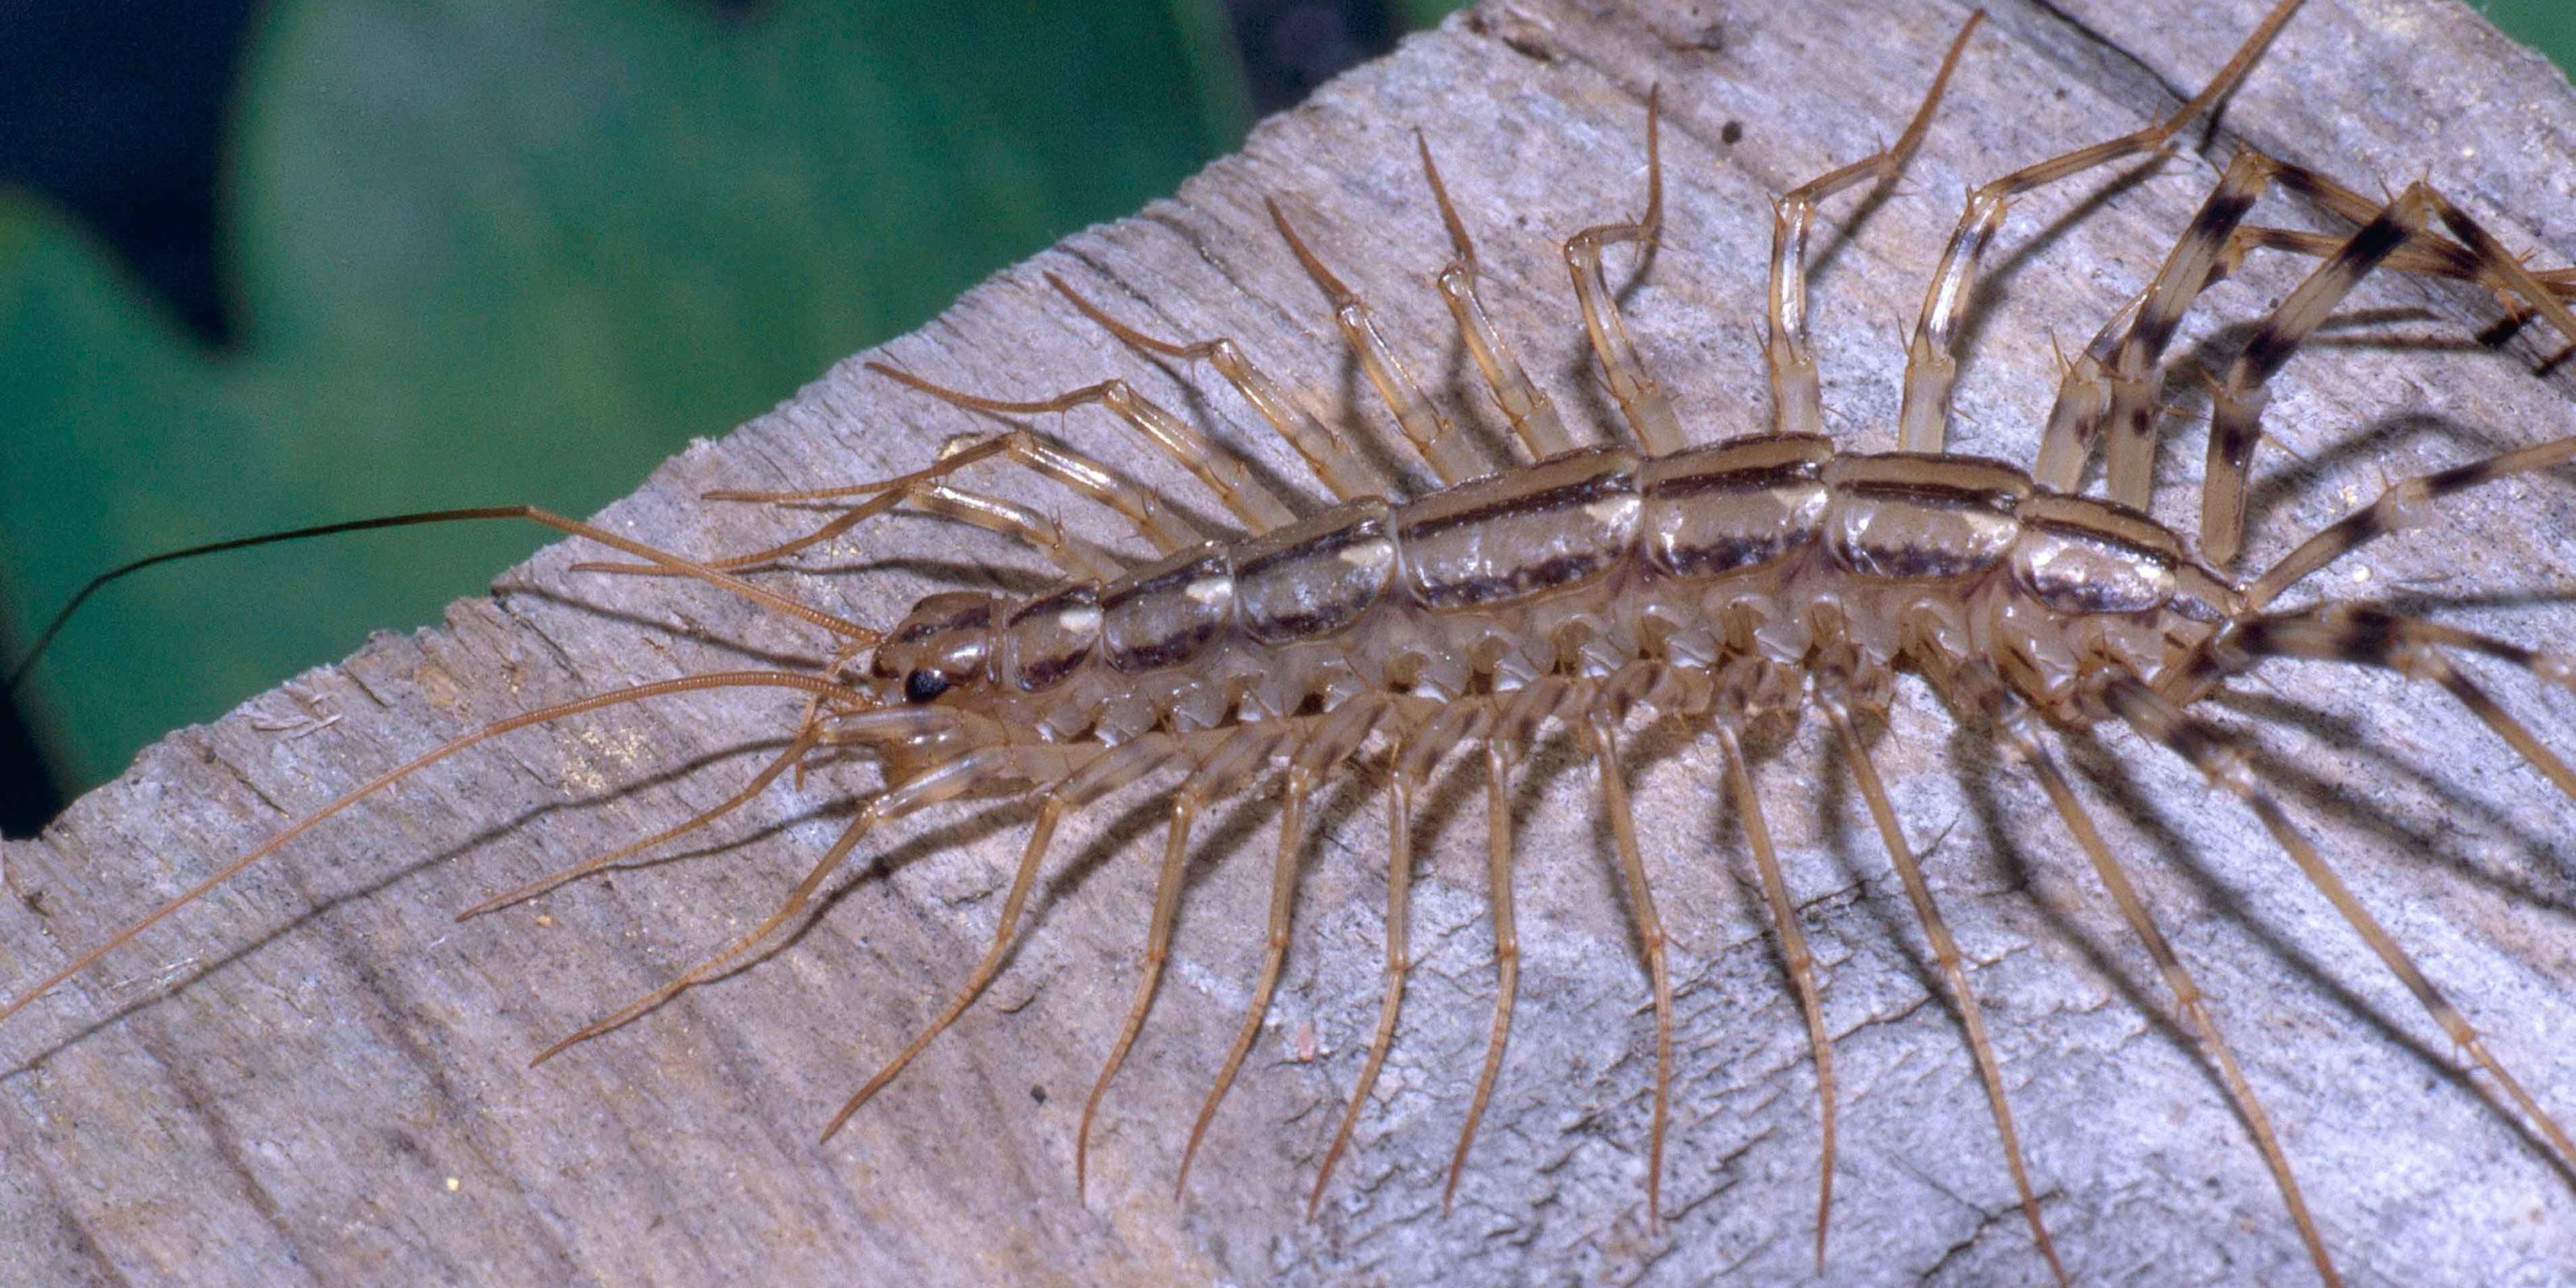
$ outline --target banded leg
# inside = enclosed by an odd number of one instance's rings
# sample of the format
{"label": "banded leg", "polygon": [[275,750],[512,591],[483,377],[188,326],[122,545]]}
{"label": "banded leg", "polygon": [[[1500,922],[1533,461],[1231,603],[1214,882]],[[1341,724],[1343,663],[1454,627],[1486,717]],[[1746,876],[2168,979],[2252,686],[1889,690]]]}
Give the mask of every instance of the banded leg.
{"label": "banded leg", "polygon": [[2492,482],[2576,460],[2576,435],[2569,435],[2453,468],[2411,478],[2388,487],[2373,503],[2318,531],[2246,587],[2241,615],[2257,612],[2307,576],[2381,536],[2419,526],[2430,519],[2429,508],[2436,500]]}
{"label": "banded leg", "polygon": [[1086,1100],[1077,1129],[1076,1171],[1078,1197],[1087,1189],[1088,1134],[1107,1089],[1139,1035],[1168,957],[1192,827],[1205,803],[1232,789],[1261,766],[1280,735],[1256,724],[1228,736],[1174,793],[1170,801],[1165,851],[1156,886],[1153,909],[1137,990],[1111,1051]]}
{"label": "banded leg", "polygon": [[1659,91],[1650,91],[1647,114],[1647,205],[1632,223],[1601,225],[1580,230],[1564,243],[1563,253],[1573,281],[1588,338],[1616,403],[1646,453],[1660,456],[1678,452],[1691,445],[1678,422],[1669,391],[1646,371],[1605,278],[1602,254],[1604,245],[1633,241],[1650,250],[1661,228],[1663,187],[1660,154]]}
{"label": "banded leg", "polygon": [[1065,412],[1097,402],[1126,422],[1204,484],[1231,511],[1255,531],[1265,531],[1296,519],[1296,512],[1256,477],[1242,459],[1207,437],[1185,420],[1162,407],[1123,380],[1114,378],[1041,400],[1017,401],[988,398],[952,389],[873,360],[866,365],[870,370],[962,409],[1001,415],[1036,415]]}
{"label": "banded leg", "polygon": [[1299,856],[1304,852],[1306,804],[1313,791],[1361,745],[1389,707],[1383,699],[1356,698],[1320,721],[1321,727],[1291,756],[1284,793],[1268,918],[1268,938],[1263,961],[1244,1022],[1192,1126],[1175,1182],[1175,1198],[1184,1193],[1190,1166],[1221,1101],[1257,1039],[1278,983],[1289,942]]}
{"label": "banded leg", "polygon": [[1817,207],[1825,199],[1865,180],[1883,184],[1898,175],[1919,146],[1969,38],[1985,17],[1978,10],[1964,23],[1942,59],[1932,83],[1911,120],[1894,144],[1866,159],[1835,169],[1788,192],[1775,203],[1769,286],[1767,361],[1773,400],[1772,432],[1776,434],[1824,434],[1820,382],[1808,338],[1806,245]]}
{"label": "banded leg", "polygon": [[1299,235],[1275,200],[1265,202],[1274,224],[1308,276],[1329,299],[1337,328],[1372,386],[1398,422],[1407,441],[1444,486],[1488,472],[1456,425],[1434,407],[1379,327],[1372,309],[1319,259]]}
{"label": "banded leg", "polygon": [[2267,158],[2247,148],[2232,160],[2147,289],[2133,323],[2114,354],[2108,373],[2110,400],[2107,416],[2110,429],[2106,468],[2107,494],[2112,500],[2143,512],[2151,505],[2163,354],[2193,300],[2215,279],[2232,234],[2272,179],[2277,167]]}
{"label": "banded leg", "polygon": [[1118,746],[1044,792],[1024,853],[1007,892],[990,942],[965,984],[946,1007],[894,1057],[885,1064],[833,1115],[823,1134],[827,1140],[972,1006],[1002,969],[1044,857],[1063,818],[1101,796],[1138,781],[1169,761],[1177,753],[1167,736],[1151,735]]}
{"label": "banded leg", "polygon": [[1275,380],[1259,369],[1232,339],[1223,337],[1182,344],[1149,336],[1117,320],[1050,271],[1045,278],[1087,317],[1125,344],[1160,356],[1186,361],[1206,360],[1305,461],[1319,482],[1339,500],[1347,501],[1388,491],[1388,483],[1351,451],[1350,446]]}
{"label": "banded leg", "polygon": [[1847,706],[1830,697],[1823,703],[1888,853],[1917,916],[1937,964],[1959,1004],[1961,1020],[1990,1103],[2013,1182],[2036,1245],[2060,1285],[2072,1283],[2047,1232],[2020,1147],[2000,1069],[1966,972],[1963,956],[1940,911]]}
{"label": "banded leg", "polygon": [[2191,718],[2134,676],[2115,674],[2106,678],[2101,692],[2113,711],[2147,739],[2165,746],[2200,770],[2215,784],[2243,801],[2308,879],[2412,994],[2437,1025],[2491,1077],[2505,1096],[2545,1138],[2562,1166],[2576,1167],[2576,1144],[2488,1049],[2482,1037],[2348,888],[2253,771],[2242,739]]}
{"label": "banded leg", "polygon": [[2215,1068],[2274,1179],[2315,1267],[2328,1288],[2340,1288],[2340,1279],[2270,1120],[2217,1026],[2206,999],[2058,765],[2036,735],[2033,714],[2014,699],[1988,663],[1962,661],[1935,651],[1930,677],[1953,711],[1977,713],[1986,723],[2008,757],[2031,771],[2172,993],[2176,1009]]}
{"label": "banded leg", "polygon": [[[2438,216],[2480,267],[2522,303],[2545,316],[2569,339],[2576,342],[2576,318],[2552,286],[2539,280],[2477,223],[2430,186],[2414,183],[2359,230],[2269,315],[2232,365],[2214,399],[2201,528],[2202,553],[2215,567],[2227,567],[2242,547],[2245,490],[2268,381],[2332,309],[2362,278],[2420,235],[2425,219]],[[2301,182],[2331,182],[2303,170]]]}
{"label": "banded leg", "polygon": [[1820,1274],[1824,1264],[1832,1197],[1836,1146],[1836,1099],[1831,1038],[1824,1024],[1812,957],[1799,922],[1736,731],[1726,719],[1713,723],[1712,730],[1724,755],[1730,795],[1752,853],[1781,953],[1806,1023],[1817,1070],[1821,1129],[1820,1171],[1815,1250]]}
{"label": "banded leg", "polygon": [[1615,719],[1597,703],[1581,725],[1585,748],[1598,773],[1604,812],[1610,822],[1622,874],[1653,989],[1656,1059],[1648,1169],[1648,1230],[1660,1230],[1660,1182],[1669,1114],[1672,1049],[1672,992],[1667,963],[1665,935],[1649,888],[1617,748]]}
{"label": "banded leg", "polygon": [[688,990],[718,976],[804,910],[818,889],[877,825],[1017,774],[1022,755],[1015,749],[989,748],[972,752],[875,798],[860,810],[815,865],[770,915],[743,935],[662,986],[541,1050],[529,1063],[533,1068],[574,1046],[626,1024]]}
{"label": "banded leg", "polygon": [[1442,181],[1426,139],[1417,131],[1417,146],[1427,180],[1453,248],[1453,259],[1438,272],[1434,280],[1460,331],[1462,341],[1532,460],[1544,460],[1575,449],[1550,397],[1531,382],[1508,343],[1477,297],[1477,263],[1474,244]]}
{"label": "banded leg", "polygon": [[2042,161],[1989,182],[1971,194],[1927,291],[1922,313],[1909,347],[1899,426],[1900,449],[1911,452],[1938,452],[1943,449],[1955,376],[1957,331],[1975,289],[1978,261],[2002,225],[2011,201],[2019,195],[2122,158],[2160,149],[2179,130],[2233,90],[2301,0],[2281,0],[2209,84],[2169,118],[2136,132]]}
{"label": "banded leg", "polygon": [[2576,664],[2565,654],[2544,654],[2513,643],[2439,623],[2408,618],[2371,606],[2335,605],[2316,611],[2261,618],[2245,622],[2226,637],[2225,651],[2245,658],[2282,657],[2351,662],[2381,667],[2441,687],[2572,800],[2576,800],[2576,772],[2521,721],[2439,651],[2448,648],[2486,653],[2561,687],[2576,687]]}

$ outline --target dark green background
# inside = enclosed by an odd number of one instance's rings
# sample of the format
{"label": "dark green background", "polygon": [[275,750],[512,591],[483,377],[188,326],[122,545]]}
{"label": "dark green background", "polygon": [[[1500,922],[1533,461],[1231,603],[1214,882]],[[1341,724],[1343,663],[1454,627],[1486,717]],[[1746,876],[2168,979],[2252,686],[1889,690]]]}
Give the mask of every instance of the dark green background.
{"label": "dark green background", "polygon": [[[84,230],[38,200],[0,189],[0,653],[17,647],[86,576],[127,558],[219,537],[386,512],[518,500],[583,514],[620,494],[691,435],[718,433],[783,398],[841,356],[921,322],[977,277],[1084,223],[1124,214],[1237,142],[1250,114],[1225,9],[1214,0],[1025,0],[939,5],[882,0],[778,0],[730,17],[682,0],[280,0],[258,18],[230,111],[218,226],[234,343],[210,350]],[[537,533],[475,525],[309,542],[144,574],[95,601],[17,696],[66,795],[114,775],[146,742],[353,648],[370,628],[419,624],[537,545]],[[2568,65],[2576,50],[2576,0],[2493,0],[2488,15]],[[1435,21],[1451,0],[1395,0],[1403,22]]]}

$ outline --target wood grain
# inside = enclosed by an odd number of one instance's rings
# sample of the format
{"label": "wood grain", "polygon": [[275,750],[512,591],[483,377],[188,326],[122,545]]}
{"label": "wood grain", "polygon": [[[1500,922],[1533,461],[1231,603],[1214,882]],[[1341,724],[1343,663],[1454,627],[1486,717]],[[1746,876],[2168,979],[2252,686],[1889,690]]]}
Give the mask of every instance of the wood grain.
{"label": "wood grain", "polygon": [[[533,1072],[530,1052],[657,983],[768,910],[871,781],[855,764],[776,790],[710,845],[461,925],[452,910],[722,800],[794,721],[793,698],[714,694],[521,733],[417,777],[175,919],[0,1035],[0,1282],[1771,1283],[1809,1276],[1818,1135],[1812,1064],[1706,749],[1663,743],[1635,787],[1681,989],[1677,1115],[1660,1237],[1642,1224],[1650,1033],[1645,987],[1586,775],[1559,748],[1522,788],[1524,996],[1501,1088],[1453,1214],[1437,1198],[1491,1004],[1476,775],[1444,775],[1422,822],[1413,986],[1385,1080],[1318,1221],[1301,1206],[1375,1016],[1384,842],[1372,782],[1356,779],[1322,820],[1283,996],[1179,1203],[1169,1193],[1182,1135],[1250,992],[1274,810],[1257,792],[1214,817],[1159,1006],[1100,1123],[1087,1204],[1072,1193],[1073,1123],[1131,983],[1151,877],[1151,802],[1122,796],[1088,816],[996,994],[833,1142],[815,1143],[824,1116],[947,996],[986,935],[1027,819],[1011,807],[956,808],[873,846],[808,932],[764,962]],[[1493,2],[1332,85],[1176,194],[1002,274],[878,356],[982,392],[1035,397],[1122,372],[1301,478],[1222,387],[1119,350],[1042,286],[1051,269],[1158,332],[1233,335],[1321,406],[1351,410],[1365,391],[1259,204],[1275,194],[1482,432],[1498,429],[1424,279],[1446,253],[1411,152],[1424,129],[1484,246],[1493,301],[1539,377],[1587,427],[1604,419],[1553,240],[1638,201],[1645,91],[1661,85],[1672,187],[1665,244],[1628,301],[1645,350],[1704,439],[1760,424],[1760,290],[1770,195],[1893,136],[1965,9],[1895,0],[1790,6]],[[2465,1076],[2435,1031],[2236,806],[2135,738],[2107,736],[2075,759],[2266,1098],[2342,1266],[2355,1283],[2551,1283],[2576,1275],[2576,1184]],[[2083,1282],[2296,1283],[2312,1276],[2258,1156],[2037,792],[1909,684],[1879,756],[1970,955],[2056,1240]],[[488,719],[635,680],[818,655],[815,633],[696,587],[572,575],[559,545],[418,634],[394,635],[167,740],[5,860],[0,979],[22,982],[367,775]],[[2428,174],[2517,247],[2559,264],[2576,245],[2576,99],[2561,76],[2451,0],[2310,0],[2223,119],[2163,165],[2027,199],[2000,247],[1960,398],[1961,449],[2028,460],[2054,383],[2051,338],[2071,349],[2150,274],[2236,138],[2370,186]],[[2463,713],[2387,677],[2315,665],[2268,667],[2222,714],[2260,731],[2303,819],[2546,1104],[2576,1115],[2574,811]],[[1831,1283],[2042,1283],[1956,1021],[1856,797],[1810,731],[1759,766],[1825,985],[1846,1090]],[[1853,446],[1886,447],[1897,407],[1898,342],[1965,184],[2169,111],[2253,24],[2261,5],[1998,0],[1908,181],[1825,255],[1817,326],[1832,430]],[[2400,281],[2365,288],[2352,321],[2284,376],[2257,482],[2256,563],[2403,475],[2576,429],[2566,385],[2533,376],[2538,339],[2477,345],[2496,307],[2474,290]],[[793,531],[795,517],[696,500],[706,487],[811,485],[909,469],[974,422],[866,374],[853,358],[762,419],[674,458],[602,522],[682,552],[732,551]],[[2464,601],[2446,615],[2539,642],[2569,637],[2570,502],[2564,479],[2538,479],[2462,499],[2434,526],[2329,574],[2338,590]],[[1026,561],[927,521],[870,527],[778,585],[856,619],[886,624],[918,593]],[[2262,262],[2211,295],[2182,342],[2209,351],[2295,279]],[[1059,428],[1189,497],[1098,415]],[[2198,431],[2183,435],[2160,499],[2168,520],[2190,515]],[[2567,701],[2496,683],[2565,748]]]}

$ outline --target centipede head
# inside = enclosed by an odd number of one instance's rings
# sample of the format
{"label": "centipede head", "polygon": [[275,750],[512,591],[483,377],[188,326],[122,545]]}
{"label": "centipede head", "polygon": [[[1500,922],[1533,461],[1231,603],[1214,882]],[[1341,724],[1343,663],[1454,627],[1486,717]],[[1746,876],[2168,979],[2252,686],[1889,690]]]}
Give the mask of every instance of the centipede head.
{"label": "centipede head", "polygon": [[940,592],[922,598],[868,658],[865,678],[853,682],[880,704],[873,710],[844,720],[843,727],[876,752],[889,787],[904,784],[994,738],[992,721],[973,709],[973,696],[992,683],[996,630],[1002,607],[994,596],[975,592]]}

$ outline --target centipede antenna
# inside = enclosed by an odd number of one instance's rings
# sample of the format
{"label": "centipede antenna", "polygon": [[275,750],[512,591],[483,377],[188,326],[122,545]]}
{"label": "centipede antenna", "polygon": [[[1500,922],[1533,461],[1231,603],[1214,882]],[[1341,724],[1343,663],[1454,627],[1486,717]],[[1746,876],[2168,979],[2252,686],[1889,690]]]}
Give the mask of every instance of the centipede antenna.
{"label": "centipede antenna", "polygon": [[0,1006],[0,1024],[162,920],[195,901],[344,810],[427,767],[507,732],[610,707],[667,695],[725,688],[784,688],[865,704],[866,696],[816,676],[792,672],[738,671],[689,676],[635,685],[501,719],[431,749],[332,800],[124,927]]}

